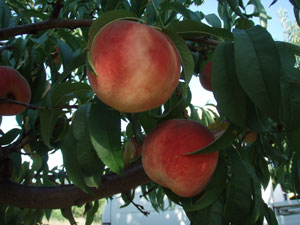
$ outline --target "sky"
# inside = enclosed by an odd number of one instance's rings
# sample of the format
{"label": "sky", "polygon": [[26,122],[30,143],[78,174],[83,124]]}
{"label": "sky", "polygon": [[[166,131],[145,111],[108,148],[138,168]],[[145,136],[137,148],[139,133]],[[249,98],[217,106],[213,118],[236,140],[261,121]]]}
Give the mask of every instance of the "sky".
{"label": "sky", "polygon": [[[279,20],[277,13],[279,9],[284,9],[288,11],[289,20],[294,21],[293,8],[289,1],[285,0],[278,0],[276,4],[270,7],[269,6],[272,0],[263,0],[263,3],[268,15],[272,17],[272,19],[268,21],[267,29],[271,34],[274,40],[281,41],[285,41],[284,33]],[[199,77],[193,77],[191,81],[190,86],[192,94],[192,104],[198,106],[203,106],[208,103],[215,103],[214,97],[212,93],[203,89],[199,81]],[[217,0],[206,0],[206,2],[200,7],[202,8],[197,9],[197,7],[193,7],[191,10],[199,10],[206,14],[214,13],[217,14],[216,10],[217,8]],[[1,129],[5,132],[11,129],[18,126],[15,120],[15,116],[7,116],[2,119]],[[62,158],[59,151],[55,154],[49,156],[49,167],[51,168],[57,165],[62,165]],[[255,20],[255,24],[259,24],[259,20]],[[249,13],[252,11],[246,11]]]}

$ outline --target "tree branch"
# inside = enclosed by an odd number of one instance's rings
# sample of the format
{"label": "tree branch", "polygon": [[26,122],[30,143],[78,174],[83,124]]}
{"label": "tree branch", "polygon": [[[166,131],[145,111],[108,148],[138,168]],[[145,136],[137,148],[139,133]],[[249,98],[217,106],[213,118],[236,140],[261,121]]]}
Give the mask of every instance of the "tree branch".
{"label": "tree branch", "polygon": [[6,28],[0,29],[0,40],[6,40],[17,35],[38,33],[36,32],[40,31],[55,28],[65,28],[74,29],[80,27],[89,27],[93,21],[94,20],[70,20],[55,19],[51,19],[44,21],[31,24],[21,25],[14,27],[10,28]]}
{"label": "tree branch", "polygon": [[129,191],[131,189],[143,184],[150,182],[150,180],[145,173],[141,163],[137,163],[126,169],[122,176],[113,173],[102,176],[102,182],[98,188],[90,188],[95,195],[95,196],[86,193],[74,185],[50,186],[29,186],[20,184],[7,180],[0,180],[0,202],[4,204],[22,208],[49,209],[67,208],[76,205],[81,205],[87,202],[103,198],[109,197],[115,194]]}
{"label": "tree branch", "polygon": [[78,109],[78,105],[74,105],[56,106],[49,107],[39,106],[33,105],[28,103],[19,101],[12,99],[4,97],[0,97],[0,103],[2,102],[14,104],[25,106],[27,108],[35,110],[47,111],[52,110],[72,109]]}

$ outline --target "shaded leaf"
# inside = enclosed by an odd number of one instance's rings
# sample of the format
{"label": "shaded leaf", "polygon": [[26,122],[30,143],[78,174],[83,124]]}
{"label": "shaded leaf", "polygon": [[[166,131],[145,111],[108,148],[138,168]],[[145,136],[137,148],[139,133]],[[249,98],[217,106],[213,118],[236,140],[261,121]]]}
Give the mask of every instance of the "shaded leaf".
{"label": "shaded leaf", "polygon": [[172,23],[168,28],[169,29],[183,37],[184,39],[195,38],[206,35],[207,36],[212,36],[220,39],[227,40],[232,40],[233,38],[232,33],[226,29],[218,28],[213,28],[203,23],[195,21],[187,20],[183,21],[181,21]]}
{"label": "shaded leaf", "polygon": [[76,141],[72,133],[71,128],[66,135],[63,142],[61,147],[61,151],[63,156],[63,162],[67,172],[68,176],[72,182],[82,190],[87,193],[91,193],[85,182],[81,173],[80,167],[78,167],[78,163],[79,163],[75,153],[76,150],[75,145]]}
{"label": "shaded leaf", "polygon": [[227,187],[226,196],[227,194],[227,199],[224,211],[224,218],[226,223],[238,224],[240,225],[245,224],[245,218],[250,214],[251,210],[252,188],[250,179],[248,175],[248,172],[241,159],[235,149],[229,148],[226,152],[230,159],[230,168],[231,174],[229,183]]}
{"label": "shaded leaf", "polygon": [[243,128],[245,125],[247,113],[246,114],[247,97],[238,80],[235,68],[235,58],[233,44],[225,42],[226,43],[219,44],[215,50],[212,61],[212,72],[211,76],[213,92],[215,97],[218,104],[218,108],[221,114],[226,116],[230,121],[238,126]]}
{"label": "shaded leaf", "polygon": [[259,26],[256,26],[247,30],[234,30],[234,46],[236,67],[238,78],[244,90],[252,101],[261,111],[263,113],[269,116],[275,120],[279,120],[279,110],[280,102],[278,102],[280,98],[280,77],[281,73],[280,60],[275,44],[270,34],[263,28]]}
{"label": "shaded leaf", "polygon": [[112,171],[116,173],[121,174],[123,167],[123,151],[121,148],[121,128],[120,121],[121,117],[119,112],[109,107],[96,98],[95,97],[95,101],[89,106],[87,117],[88,123],[88,128],[91,142],[96,151],[98,156],[105,165],[109,167]]}
{"label": "shaded leaf", "polygon": [[231,123],[229,126],[221,136],[213,141],[212,143],[201,149],[193,152],[187,153],[186,154],[186,155],[195,154],[203,154],[210,153],[212,152],[221,150],[225,148],[226,147],[231,146],[232,143],[234,139],[236,139],[238,135],[241,131],[241,129],[235,125]]}
{"label": "shaded leaf", "polygon": [[184,76],[186,84],[187,86],[190,81],[192,77],[193,71],[194,73],[194,61],[191,53],[188,47],[183,38],[182,38],[178,35],[172,31],[167,29],[163,29],[162,31],[167,34],[167,36],[171,39],[175,46],[177,50],[181,60],[181,62],[183,69]]}
{"label": "shaded leaf", "polygon": [[78,109],[73,120],[72,126],[72,130],[76,145],[74,150],[78,161],[78,166],[80,169],[84,180],[87,186],[92,187],[98,187],[100,183],[101,177],[104,167],[104,166],[97,156],[97,155],[93,148],[89,138],[88,127],[88,122],[86,118],[88,109],[90,104],[85,104],[78,108]]}
{"label": "shaded leaf", "polygon": [[9,144],[17,138],[20,134],[22,130],[17,128],[14,128],[10,130],[4,134],[0,137],[0,143],[1,147],[3,145],[7,145]]}

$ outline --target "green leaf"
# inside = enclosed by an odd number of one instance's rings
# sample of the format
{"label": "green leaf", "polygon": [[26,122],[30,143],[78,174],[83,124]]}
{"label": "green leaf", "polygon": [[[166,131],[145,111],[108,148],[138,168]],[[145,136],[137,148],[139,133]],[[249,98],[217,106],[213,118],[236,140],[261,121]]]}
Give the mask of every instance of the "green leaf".
{"label": "green leaf", "polygon": [[57,42],[59,49],[59,53],[61,57],[64,69],[64,73],[65,72],[72,62],[73,56],[73,51],[71,47],[65,42],[59,39],[58,40],[58,44]]}
{"label": "green leaf", "polygon": [[252,165],[245,162],[243,162],[247,170],[251,180],[252,192],[253,200],[252,198],[251,210],[251,214],[249,214],[249,215],[247,223],[249,225],[254,224],[259,221],[260,218],[263,217],[263,202],[264,204],[262,197],[261,185],[259,179],[256,174],[254,167]]}
{"label": "green leaf", "polygon": [[61,111],[57,110],[52,110],[54,111],[41,111],[39,112],[40,130],[42,139],[44,143],[48,146],[50,146],[50,141],[52,134],[54,128],[57,120],[61,114]]}
{"label": "green leaf", "polygon": [[93,95],[92,88],[88,85],[89,84],[76,82],[77,83],[66,82],[62,82],[57,85],[51,90],[50,94],[51,106],[65,106],[65,104],[69,103],[69,101],[74,99],[75,97],[80,103],[84,103],[89,100],[90,100]]}
{"label": "green leaf", "polygon": [[218,45],[214,52],[212,62],[212,72],[211,77],[213,92],[215,97],[218,104],[218,108],[221,114],[226,116],[231,122],[242,128],[245,127],[246,118],[247,114],[246,112],[247,108],[247,97],[238,80],[235,68],[235,61],[234,48],[232,43],[226,42]]}
{"label": "green leaf", "polygon": [[280,73],[281,69],[280,64],[280,59],[274,42],[270,34],[263,28],[259,26],[256,26],[247,30],[234,30],[234,43],[235,59],[237,74],[242,87],[253,102],[261,111],[263,113],[275,120],[279,120],[279,110],[280,102],[278,102],[280,98]]}
{"label": "green leaf", "polygon": [[203,148],[199,150],[193,151],[195,152],[186,153],[186,155],[197,154],[203,154],[210,153],[212,152],[221,150],[225,148],[226,147],[231,146],[232,143],[234,139],[236,139],[238,135],[241,131],[241,129],[232,123],[231,123],[224,133],[223,132],[222,136],[216,139],[210,144]]}
{"label": "green leaf", "polygon": [[4,134],[0,137],[0,146],[5,145],[7,145],[13,142],[20,134],[22,130],[17,128],[14,128],[10,130]]}
{"label": "green leaf", "polygon": [[247,18],[245,16],[241,11],[239,7],[239,2],[236,0],[226,0],[228,4],[235,13],[239,16],[243,18]]}
{"label": "green leaf", "polygon": [[33,161],[32,166],[32,170],[37,171],[42,167],[42,158],[39,154],[35,153],[33,153],[32,155],[31,153],[31,157]]}
{"label": "green leaf", "polygon": [[90,139],[96,151],[98,156],[105,165],[109,167],[112,171],[116,173],[121,174],[124,166],[123,163],[123,152],[121,146],[121,128],[120,121],[121,117],[119,112],[109,107],[103,103],[96,97],[95,100],[89,107],[87,116]]}
{"label": "green leaf", "polygon": [[205,17],[206,21],[213,27],[216,27],[221,28],[222,25],[220,19],[214,14],[207,14]]}
{"label": "green leaf", "polygon": [[201,19],[196,13],[190,10],[185,6],[182,4],[178,2],[165,2],[160,5],[164,10],[168,10],[169,9],[179,13],[186,19],[191,20],[200,21]]}
{"label": "green leaf", "polygon": [[255,106],[251,100],[247,97],[248,101],[247,102],[247,114],[246,123],[247,127],[253,131],[260,132],[266,132],[270,130],[271,129],[270,122],[269,118],[265,115]]}
{"label": "green leaf", "polygon": [[300,113],[300,83],[299,85],[300,70],[295,68],[296,58],[295,60],[295,55],[300,55],[300,47],[289,43],[280,42],[276,42],[276,46],[280,55],[280,59],[282,71],[281,82],[281,100],[280,115],[280,119],[284,125],[287,130],[291,130],[299,128],[300,124],[300,117],[298,116]]}
{"label": "green leaf", "polygon": [[227,152],[230,160],[230,168],[231,174],[229,183],[227,189],[227,199],[224,211],[224,218],[226,223],[238,224],[240,225],[245,224],[245,220],[249,215],[251,211],[252,186],[247,170],[238,154],[235,149],[229,148]]}
{"label": "green leaf", "polygon": [[141,17],[145,10],[148,2],[148,0],[130,0],[131,8],[131,9],[137,16]]}
{"label": "green leaf", "polygon": [[265,217],[268,223],[268,225],[278,225],[278,224],[274,211],[269,207],[268,206],[265,202],[263,205],[264,207],[264,211]]}
{"label": "green leaf", "polygon": [[210,36],[225,40],[232,40],[233,38],[232,33],[226,29],[218,28],[213,28],[203,23],[195,21],[187,20],[183,21],[181,21],[172,23],[168,28],[169,29],[178,34],[183,38],[186,39],[191,39],[199,37],[206,35],[206,36]]}
{"label": "green leaf", "polygon": [[171,39],[175,46],[177,50],[180,57],[183,69],[184,76],[186,84],[187,85],[188,85],[192,77],[192,75],[194,71],[194,61],[191,53],[187,45],[183,39],[180,36],[168,29],[163,29],[162,31]]}
{"label": "green leaf", "polygon": [[298,152],[294,157],[292,163],[292,181],[294,190],[292,191],[294,191],[298,194],[300,194],[300,156]]}
{"label": "green leaf", "polygon": [[78,68],[85,65],[86,63],[86,56],[87,58],[86,51],[87,49],[85,48],[83,49],[79,49],[72,54],[72,57],[71,62],[70,62],[64,67],[64,71],[62,77],[63,78],[59,80],[62,80],[67,76],[73,71]]}
{"label": "green leaf", "polygon": [[93,148],[89,138],[88,127],[88,122],[86,117],[88,108],[90,103],[89,104],[85,104],[78,108],[75,114],[72,125],[72,130],[74,138],[76,142],[76,146],[75,150],[78,162],[78,166],[80,169],[84,180],[87,186],[92,187],[98,187],[101,179],[101,177],[104,167]]}
{"label": "green leaf", "polygon": [[186,213],[191,223],[190,225],[199,225],[199,221],[201,221],[201,224],[210,225],[223,225],[224,223],[223,215],[224,207],[224,202],[223,198],[219,198],[218,200],[214,202],[211,206],[203,209],[204,210],[187,212]]}
{"label": "green leaf", "polygon": [[9,24],[11,16],[11,11],[7,5],[8,4],[6,4],[2,2],[0,4],[0,28],[5,28],[9,27]]}
{"label": "green leaf", "polygon": [[289,146],[293,149],[292,150],[298,153],[300,153],[300,128],[290,131],[287,131],[286,135],[287,135],[288,142]]}
{"label": "green leaf", "polygon": [[99,206],[99,201],[94,201],[94,203],[92,207],[93,208],[90,208],[87,212],[86,220],[85,225],[91,225],[94,219],[94,217],[98,210]]}
{"label": "green leaf", "polygon": [[194,202],[193,203],[190,207],[185,207],[185,211],[196,211],[201,210],[208,207],[219,198],[222,192],[224,191],[226,182],[227,174],[227,167],[223,154],[219,154],[219,160],[217,166],[217,167],[210,181],[205,189],[205,191],[201,196],[201,197]]}
{"label": "green leaf", "polygon": [[122,10],[112,10],[114,11],[109,11],[100,15],[99,18],[92,23],[89,30],[88,50],[88,60],[91,67],[94,68],[93,64],[92,66],[91,53],[92,45],[95,37],[100,30],[106,25],[109,23],[119,20],[134,20],[139,21],[140,19],[133,13],[128,11]]}
{"label": "green leaf", "polygon": [[80,167],[78,167],[78,160],[76,154],[74,154],[76,150],[76,144],[75,146],[76,141],[74,137],[71,128],[66,135],[61,147],[61,151],[63,156],[63,162],[66,169],[68,176],[72,182],[82,190],[87,193],[91,193],[88,187],[85,182],[83,177],[81,173]]}
{"label": "green leaf", "polygon": [[[47,100],[44,106],[48,106],[50,108],[48,110],[40,111],[39,113],[40,121],[41,135],[44,142],[47,146],[50,146],[50,139],[57,120],[63,112],[59,107],[68,106],[69,102],[75,98],[79,100],[79,102],[85,102],[90,99],[93,93],[89,85],[84,83],[76,83],[64,82],[58,84],[52,88],[47,97]],[[53,109],[50,107],[57,107]]]}

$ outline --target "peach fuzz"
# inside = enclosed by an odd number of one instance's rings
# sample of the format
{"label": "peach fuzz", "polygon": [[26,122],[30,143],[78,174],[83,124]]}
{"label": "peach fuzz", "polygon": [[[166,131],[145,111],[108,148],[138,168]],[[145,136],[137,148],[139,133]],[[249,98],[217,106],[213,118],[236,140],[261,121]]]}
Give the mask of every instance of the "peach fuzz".
{"label": "peach fuzz", "polygon": [[179,196],[186,197],[192,197],[202,192],[208,183],[216,167],[218,159],[219,153],[218,151],[206,154],[183,155],[186,153],[192,152],[202,148],[214,141],[214,136],[209,129],[196,121],[179,119],[173,119],[161,123],[148,134],[143,144],[142,161],[146,174],[155,182],[170,189]]}
{"label": "peach fuzz", "polygon": [[211,61],[207,63],[203,68],[200,73],[200,77],[199,78],[200,82],[204,89],[209,90],[207,91],[212,91],[211,74],[212,61]]}
{"label": "peach fuzz", "polygon": [[[31,90],[29,85],[27,81],[19,72],[12,68],[7,66],[0,66],[0,96],[3,97],[18,101],[20,102],[29,103],[31,99]],[[1,102],[0,105],[0,115],[6,116],[19,114],[19,113],[23,112],[26,108],[27,107],[19,105],[13,103]]]}
{"label": "peach fuzz", "polygon": [[91,59],[95,74],[88,70],[88,76],[91,86],[98,98],[108,105],[122,112],[127,112],[132,113],[150,110],[163,104],[168,100],[176,88],[180,77],[181,64],[179,56],[175,47],[171,40],[163,33],[149,26],[135,22],[130,21],[120,20],[105,25],[96,35],[92,43],[91,52]]}

